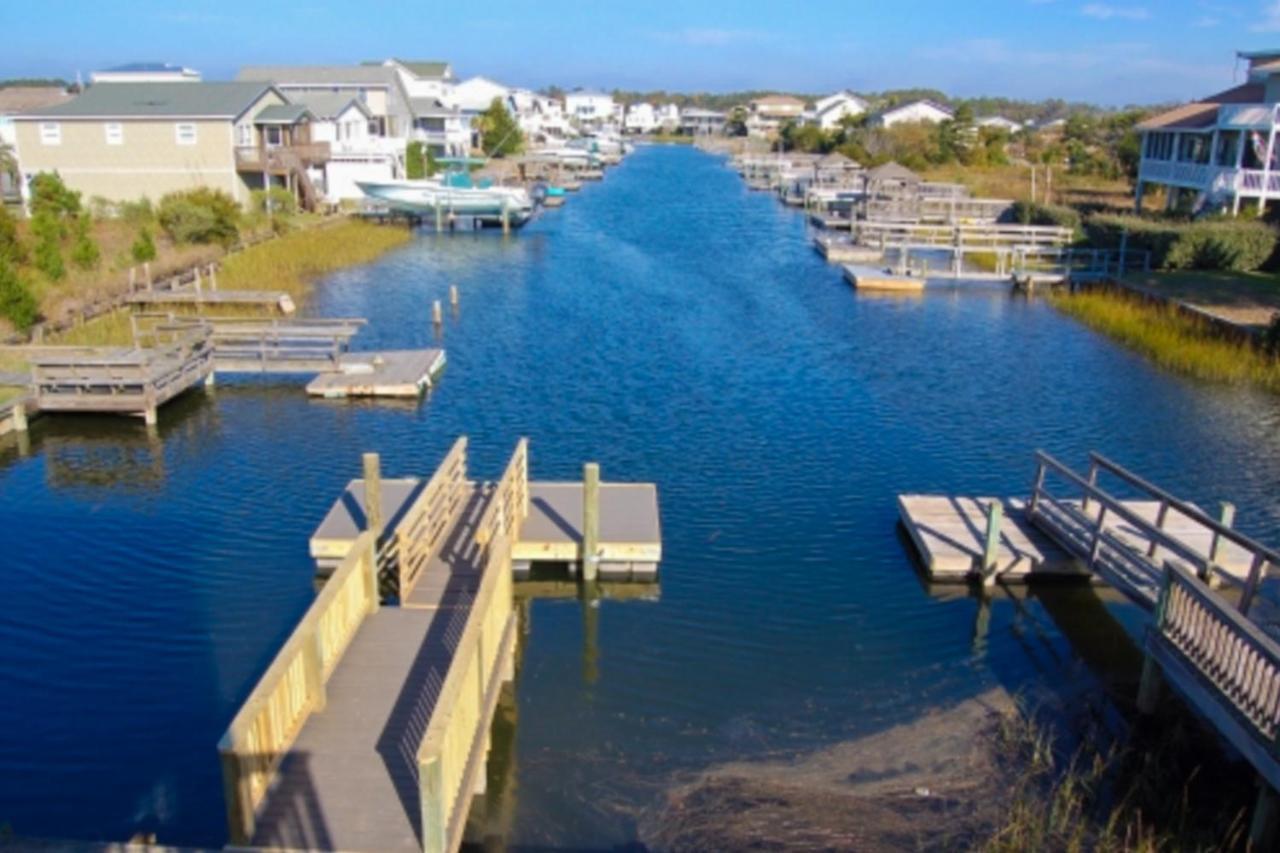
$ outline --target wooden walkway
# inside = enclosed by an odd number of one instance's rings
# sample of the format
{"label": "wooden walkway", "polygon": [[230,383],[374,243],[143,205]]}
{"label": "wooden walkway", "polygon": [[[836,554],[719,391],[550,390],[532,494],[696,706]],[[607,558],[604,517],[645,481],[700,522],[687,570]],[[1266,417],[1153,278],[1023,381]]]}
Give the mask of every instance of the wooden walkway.
{"label": "wooden walkway", "polygon": [[312,540],[312,551],[333,567],[317,597],[231,723],[220,744],[232,842],[237,845],[331,850],[454,851],[460,846],[472,795],[483,791],[491,725],[503,683],[513,677],[517,619],[511,554],[532,502],[526,441],[521,440],[497,483],[476,483],[467,477],[467,439],[459,438],[431,479],[382,481],[375,455],[365,455],[365,477],[350,486]]}

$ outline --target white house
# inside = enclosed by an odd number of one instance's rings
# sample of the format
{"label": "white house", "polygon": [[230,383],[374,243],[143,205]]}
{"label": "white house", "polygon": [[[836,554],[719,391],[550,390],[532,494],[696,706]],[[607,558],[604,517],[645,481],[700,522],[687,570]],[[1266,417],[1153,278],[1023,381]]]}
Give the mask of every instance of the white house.
{"label": "white house", "polygon": [[599,125],[613,121],[615,107],[614,99],[611,94],[590,90],[579,90],[565,94],[565,110],[570,119],[582,125]]}
{"label": "white house", "polygon": [[1264,210],[1268,202],[1280,198],[1280,145],[1276,138],[1280,123],[1280,49],[1239,52],[1238,57],[1249,62],[1246,82],[1197,101],[1160,113],[1136,125],[1143,138],[1135,201],[1140,208],[1145,187],[1152,185],[1166,187],[1168,207],[1173,208],[1189,193],[1196,209],[1227,209],[1237,214],[1243,204],[1256,202],[1259,211]]}
{"label": "white house", "polygon": [[90,73],[91,84],[106,83],[143,83],[166,82],[201,82],[201,73],[190,68],[162,63],[131,63]]}
{"label": "white house", "polygon": [[659,127],[665,132],[675,132],[678,128],[680,124],[680,108],[675,103],[668,103],[657,108],[656,112],[656,116]]}
{"label": "white house", "polygon": [[628,106],[625,117],[624,126],[625,131],[637,133],[651,133],[658,125],[658,115],[652,104],[642,102]]}
{"label": "white house", "polygon": [[329,202],[362,199],[363,194],[356,185],[356,181],[386,181],[403,176],[406,140],[402,138],[387,138],[370,133],[371,127],[376,128],[372,113],[360,99],[348,93],[296,93],[291,100],[306,107],[312,115],[311,141],[329,143],[330,157],[323,165],[322,174],[312,177]]}
{"label": "white house", "polygon": [[414,98],[433,98],[449,104],[455,82],[452,68],[449,62],[434,60],[407,60],[392,58],[379,63],[373,62],[365,65],[380,66],[394,69],[407,95]]}
{"label": "white house", "polygon": [[577,135],[565,113],[564,104],[558,99],[525,90],[514,90],[512,100],[516,108],[516,119],[522,131],[529,140],[536,142],[546,142],[554,140],[563,140]]}
{"label": "white house", "polygon": [[680,124],[680,131],[696,136],[716,134],[723,131],[726,121],[726,113],[689,107],[681,111]]}
{"label": "white house", "polygon": [[488,78],[476,76],[453,85],[451,98],[444,100],[456,106],[464,112],[478,114],[488,109],[494,99],[500,100],[509,109],[513,108],[509,102],[513,90]]}
{"label": "white house", "polygon": [[917,100],[885,110],[875,117],[874,122],[880,126],[888,128],[898,124],[913,123],[928,123],[935,124],[950,120],[954,117],[952,111],[945,107],[929,100]]}
{"label": "white house", "polygon": [[1002,116],[991,116],[977,120],[976,125],[980,128],[991,128],[1005,131],[1011,134],[1019,131],[1023,128],[1021,123],[1011,120]]}
{"label": "white house", "polygon": [[831,130],[839,126],[841,120],[846,117],[861,115],[867,111],[867,104],[863,99],[848,91],[841,91],[818,100],[812,110],[810,122],[825,130]]}

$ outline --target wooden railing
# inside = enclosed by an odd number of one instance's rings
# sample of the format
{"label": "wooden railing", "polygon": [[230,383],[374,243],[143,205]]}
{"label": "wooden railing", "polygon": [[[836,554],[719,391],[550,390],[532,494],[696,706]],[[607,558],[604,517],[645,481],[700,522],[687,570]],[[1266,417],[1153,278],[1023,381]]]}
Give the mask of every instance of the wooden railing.
{"label": "wooden railing", "polygon": [[275,773],[309,716],[325,706],[325,684],[367,615],[379,609],[374,533],[367,531],[358,536],[343,562],[334,572],[241,707],[219,743],[229,824],[233,844],[247,844],[253,835],[255,813]]}
{"label": "wooden railing", "polygon": [[293,320],[283,320],[276,318],[211,319],[215,362],[220,370],[278,372],[338,369],[340,356],[347,351],[351,339],[366,322],[361,318],[313,318]]}
{"label": "wooden railing", "polygon": [[1280,726],[1280,645],[1203,584],[1189,569],[1166,561],[1160,598],[1147,642],[1148,650],[1160,665],[1167,679],[1274,785],[1280,780],[1280,747],[1276,744]]}
{"label": "wooden railing", "polygon": [[435,473],[418,495],[384,545],[380,557],[380,573],[384,595],[403,601],[409,595],[425,567],[443,544],[445,535],[452,527],[468,495],[467,468],[467,437],[458,438]]}
{"label": "wooden railing", "polygon": [[522,523],[529,511],[528,456],[527,439],[521,438],[499,483],[495,486],[494,491],[476,529],[475,542],[484,547],[497,537],[505,535],[514,539],[518,534]]}
{"label": "wooden railing", "polygon": [[490,723],[502,681],[509,679],[515,627],[510,537],[500,534],[485,547],[483,577],[417,753],[423,849],[429,853],[451,853],[460,847],[471,795],[476,786],[477,774],[484,773]]}
{"label": "wooden railing", "polygon": [[944,246],[979,246],[1022,245],[1061,246],[1070,242],[1074,237],[1072,229],[1061,227],[1012,224],[960,225],[893,222],[857,221],[851,226],[860,240],[870,243],[881,241],[890,244],[903,243]]}

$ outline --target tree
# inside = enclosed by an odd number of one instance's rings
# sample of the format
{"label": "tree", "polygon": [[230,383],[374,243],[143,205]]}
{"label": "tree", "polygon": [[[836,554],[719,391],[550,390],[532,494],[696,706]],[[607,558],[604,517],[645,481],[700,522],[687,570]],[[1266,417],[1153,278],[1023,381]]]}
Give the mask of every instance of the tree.
{"label": "tree", "polygon": [[90,270],[96,268],[100,260],[101,253],[97,244],[93,239],[91,233],[91,219],[87,212],[82,212],[76,222],[76,239],[71,251],[71,259],[76,266],[83,270]]}
{"label": "tree", "polygon": [[239,206],[231,196],[223,192],[206,188],[197,189],[167,194],[161,200],[157,210],[157,217],[161,226],[175,243],[219,244],[227,248],[238,240]]}
{"label": "tree", "polygon": [[68,189],[58,174],[50,172],[42,172],[32,178],[30,184],[30,206],[33,217],[43,212],[50,214],[57,221],[62,232],[61,236],[65,236],[65,230],[62,226],[63,221],[78,216],[81,210],[80,193]]}
{"label": "tree", "polygon": [[16,220],[3,205],[0,205],[0,260],[5,260],[16,266],[26,262],[27,256],[26,250],[18,236]]}
{"label": "tree", "polygon": [[53,213],[46,209],[35,214],[31,221],[31,229],[36,238],[34,256],[35,266],[52,281],[58,281],[65,277],[65,268],[61,254],[61,242],[63,235],[62,225]]}
{"label": "tree", "polygon": [[4,316],[18,328],[24,330],[30,328],[38,318],[38,305],[29,287],[19,275],[14,265],[4,258],[0,256],[0,316]]}
{"label": "tree", "polygon": [[481,146],[488,156],[499,157],[519,153],[523,146],[523,137],[518,125],[499,98],[494,98],[490,105],[476,120],[477,126],[481,134]]}
{"label": "tree", "polygon": [[725,132],[727,136],[746,136],[748,132],[747,126],[748,112],[745,107],[739,105],[734,107],[730,112],[726,123]]}
{"label": "tree", "polygon": [[144,224],[139,230],[138,234],[131,247],[131,255],[135,263],[142,263],[155,260],[157,253],[155,244],[150,229]]}

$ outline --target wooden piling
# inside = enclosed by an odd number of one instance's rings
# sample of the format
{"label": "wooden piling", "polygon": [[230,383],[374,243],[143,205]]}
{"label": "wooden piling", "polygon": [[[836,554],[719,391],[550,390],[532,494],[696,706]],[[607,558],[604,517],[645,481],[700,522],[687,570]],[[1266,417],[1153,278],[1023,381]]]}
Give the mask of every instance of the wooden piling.
{"label": "wooden piling", "polygon": [[504,195],[501,210],[501,216],[502,230],[504,235],[510,235],[510,223],[509,206],[507,198]]}
{"label": "wooden piling", "polygon": [[208,270],[208,274],[210,286],[210,290],[214,292],[218,291],[217,280],[217,268],[216,264],[210,264]]}
{"label": "wooden piling", "polygon": [[599,525],[599,485],[600,471],[598,463],[585,463],[583,471],[583,513],[582,578],[586,581],[595,581],[598,573]]}
{"label": "wooden piling", "polygon": [[986,532],[982,568],[983,587],[992,586],[996,580],[996,569],[1003,513],[1003,508],[1000,499],[994,497],[988,505]]}
{"label": "wooden piling", "polygon": [[28,429],[28,421],[24,402],[17,402],[12,409],[12,424],[14,432],[25,433]]}
{"label": "wooden piling", "polygon": [[150,261],[148,261],[143,263],[144,273],[144,277],[147,290],[152,290],[153,284]]}
{"label": "wooden piling", "polygon": [[456,284],[451,284],[449,288],[449,296],[451,307],[457,308],[459,304],[459,296],[458,289]]}
{"label": "wooden piling", "polygon": [[443,312],[440,300],[434,300],[432,307],[432,321],[434,326],[438,328],[443,324]]}
{"label": "wooden piling", "polygon": [[436,232],[439,233],[443,231],[443,212],[441,204],[437,204],[435,207],[435,224]]}
{"label": "wooden piling", "polygon": [[376,535],[380,534],[383,528],[383,518],[381,496],[380,456],[376,453],[364,453],[362,457],[365,492],[365,509],[366,523],[365,528]]}

